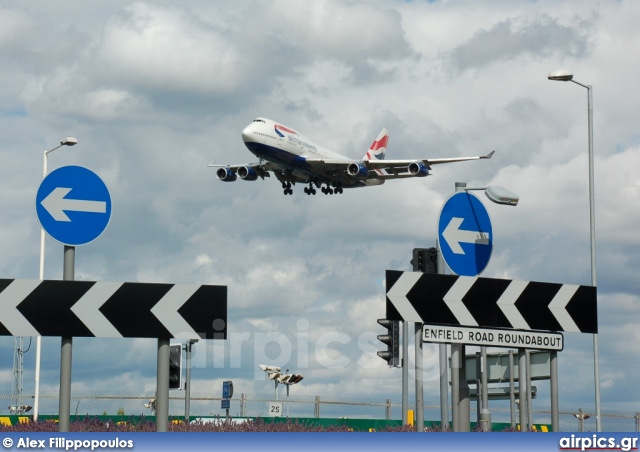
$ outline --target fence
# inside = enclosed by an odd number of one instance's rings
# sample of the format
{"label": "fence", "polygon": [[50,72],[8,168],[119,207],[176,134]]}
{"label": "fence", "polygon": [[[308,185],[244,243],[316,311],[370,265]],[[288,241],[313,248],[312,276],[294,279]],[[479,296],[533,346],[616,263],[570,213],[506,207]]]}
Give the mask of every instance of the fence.
{"label": "fence", "polygon": [[[269,405],[273,403],[282,403],[282,415],[293,418],[402,419],[401,401],[389,399],[361,399],[295,395],[275,400],[273,394],[246,394],[242,393],[231,399],[230,415],[234,417],[269,417]],[[154,398],[154,393],[140,394],[71,394],[71,415],[151,415],[150,401]],[[601,425],[603,431],[640,432],[640,412],[602,411]],[[560,410],[560,431],[596,431],[595,414],[580,408]],[[226,416],[226,412],[221,406],[221,398],[210,393],[190,393],[190,417]],[[492,422],[510,424],[512,415],[508,403],[496,401],[490,403]],[[184,417],[185,407],[185,391],[171,391],[169,403],[169,415],[175,418]],[[40,393],[39,414],[57,414],[59,401],[57,393]],[[440,421],[440,402],[425,401],[424,410],[424,419],[428,421]],[[551,412],[543,410],[533,410],[533,424],[551,424]],[[0,395],[0,408],[15,403],[15,396],[7,395]],[[33,405],[33,395],[23,395],[18,405]],[[476,421],[475,403],[471,403],[471,420]],[[0,409],[0,413],[10,414],[8,409]],[[518,419],[517,412],[514,419]]]}

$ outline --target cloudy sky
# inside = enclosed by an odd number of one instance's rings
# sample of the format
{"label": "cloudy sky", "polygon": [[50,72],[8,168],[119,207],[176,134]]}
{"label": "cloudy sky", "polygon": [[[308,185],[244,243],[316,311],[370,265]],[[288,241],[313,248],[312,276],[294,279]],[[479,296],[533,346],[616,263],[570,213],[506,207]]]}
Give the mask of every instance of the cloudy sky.
{"label": "cloudy sky", "polygon": [[[600,372],[603,410],[640,410],[639,293],[640,237],[634,230],[640,221],[639,195],[640,139],[636,117],[640,3],[629,1],[453,1],[343,0],[211,2],[102,0],[90,2],[5,1],[0,8],[0,206],[0,277],[38,279],[40,227],[34,211],[35,194],[42,177],[42,153],[67,136],[78,137],[78,146],[61,148],[49,155],[49,170],[66,165],[84,165],[100,175],[109,188],[114,208],[110,226],[96,242],[76,248],[76,280],[217,284],[228,286],[229,341],[196,345],[193,391],[219,391],[221,380],[233,379],[237,393],[271,393],[273,387],[256,367],[264,363],[281,365],[306,376],[294,393],[312,396],[400,398],[400,370],[390,370],[375,354],[382,329],[375,321],[385,315],[385,269],[409,270],[412,248],[435,246],[438,212],[458,181],[474,185],[501,185],[521,195],[516,208],[486,203],[495,233],[493,256],[482,276],[589,285],[590,273],[587,132],[587,90],[575,84],[547,81],[550,70],[569,68],[579,82],[593,85]],[[497,151],[491,160],[437,166],[429,178],[392,181],[380,187],[348,190],[341,196],[305,196],[299,186],[287,197],[276,180],[221,183],[207,163],[252,163],[239,132],[257,116],[269,117],[297,129],[318,144],[359,159],[383,126],[390,130],[388,158],[456,157]],[[78,339],[74,341],[73,392],[135,394],[155,388],[156,340]],[[594,408],[592,335],[566,334],[566,348],[560,355],[560,407]],[[43,338],[42,391],[56,394],[59,381],[59,338]],[[0,338],[0,387],[5,395],[12,391],[13,337]],[[439,399],[435,348],[425,344],[425,401]],[[62,245],[47,237],[45,279],[62,279]],[[33,392],[34,344],[25,356],[24,391]],[[548,408],[547,384],[540,384],[539,408]]]}

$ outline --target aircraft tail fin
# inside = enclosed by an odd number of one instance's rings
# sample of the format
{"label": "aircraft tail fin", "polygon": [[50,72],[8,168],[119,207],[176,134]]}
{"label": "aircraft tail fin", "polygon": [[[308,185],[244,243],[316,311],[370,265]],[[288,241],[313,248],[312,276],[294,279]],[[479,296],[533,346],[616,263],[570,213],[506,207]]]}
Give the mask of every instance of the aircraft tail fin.
{"label": "aircraft tail fin", "polygon": [[364,161],[371,160],[384,160],[388,142],[389,136],[388,130],[383,128],[363,158]]}

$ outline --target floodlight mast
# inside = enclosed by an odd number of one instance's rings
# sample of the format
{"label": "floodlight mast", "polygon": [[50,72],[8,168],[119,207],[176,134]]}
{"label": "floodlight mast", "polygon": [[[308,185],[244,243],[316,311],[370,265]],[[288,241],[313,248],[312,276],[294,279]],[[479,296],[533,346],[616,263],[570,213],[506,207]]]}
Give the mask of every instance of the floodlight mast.
{"label": "floodlight mast", "polygon": [[274,381],[275,389],[275,400],[278,400],[278,396],[277,389],[279,383],[286,385],[287,389],[287,417],[288,415],[288,405],[289,389],[290,385],[299,383],[303,378],[303,376],[298,374],[288,374],[289,370],[287,368],[285,374],[281,374],[281,368],[276,366],[261,365],[260,364],[259,368],[267,373],[268,378]]}

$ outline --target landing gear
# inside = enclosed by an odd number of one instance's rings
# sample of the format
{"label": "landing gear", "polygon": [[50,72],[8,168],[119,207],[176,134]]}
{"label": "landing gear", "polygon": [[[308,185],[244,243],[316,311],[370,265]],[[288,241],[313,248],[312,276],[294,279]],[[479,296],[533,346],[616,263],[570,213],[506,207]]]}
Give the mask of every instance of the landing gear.
{"label": "landing gear", "polygon": [[293,193],[293,191],[291,187],[291,183],[289,182],[283,182],[282,185],[284,195],[292,195]]}
{"label": "landing gear", "polygon": [[[317,180],[313,180],[308,182],[308,186],[304,188],[304,193],[308,195],[316,195],[316,188],[320,188],[321,192],[326,195],[339,194],[343,194],[343,189],[339,181],[327,182],[321,182]],[[282,186],[284,195],[293,195],[292,184],[288,179],[281,178]]]}
{"label": "landing gear", "polygon": [[328,183],[326,187],[322,187],[321,190],[325,195],[339,194],[343,194],[343,189],[340,184],[339,182],[332,182],[330,187]]}

